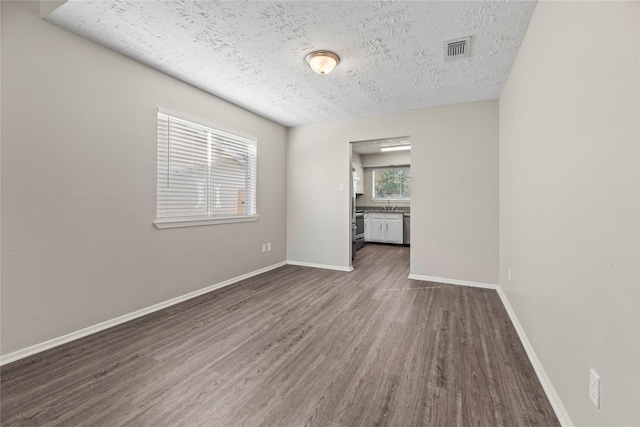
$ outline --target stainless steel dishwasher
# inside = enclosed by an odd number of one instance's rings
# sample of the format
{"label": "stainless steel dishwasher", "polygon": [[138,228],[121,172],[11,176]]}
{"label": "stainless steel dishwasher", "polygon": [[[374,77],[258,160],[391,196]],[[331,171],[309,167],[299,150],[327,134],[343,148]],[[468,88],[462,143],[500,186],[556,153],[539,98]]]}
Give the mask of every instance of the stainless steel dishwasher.
{"label": "stainless steel dishwasher", "polygon": [[408,245],[410,245],[410,213],[404,213],[403,218],[403,244]]}

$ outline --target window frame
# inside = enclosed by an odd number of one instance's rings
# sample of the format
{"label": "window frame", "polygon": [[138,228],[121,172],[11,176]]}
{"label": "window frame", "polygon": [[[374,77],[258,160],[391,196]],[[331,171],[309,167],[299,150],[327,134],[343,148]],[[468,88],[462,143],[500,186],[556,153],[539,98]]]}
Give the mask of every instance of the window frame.
{"label": "window frame", "polygon": [[[243,135],[237,131],[229,130],[203,120],[186,116],[182,114],[176,114],[163,109],[158,109],[156,131],[156,218],[154,222],[155,227],[159,229],[199,226],[257,221],[259,217],[257,202],[258,142],[256,138]],[[169,153],[170,135],[169,125],[167,125],[166,137],[161,133],[161,120],[167,120],[167,124],[170,119],[174,119],[185,125],[192,125],[201,131],[209,132],[206,140],[211,141],[217,138],[222,139],[233,139],[234,143],[246,144],[248,160],[247,168],[245,172],[249,181],[246,186],[248,213],[244,214],[214,214],[187,216],[163,216],[161,204],[166,208],[167,200],[163,199],[162,192],[176,191],[163,184],[165,176],[160,174],[172,168],[176,164],[171,162]],[[209,207],[212,203],[209,198],[213,191],[214,180],[207,180],[205,192],[207,199],[206,203]],[[212,164],[210,159],[205,166],[211,170]],[[166,164],[165,169],[162,170],[161,164]],[[199,184],[194,180],[193,185]],[[198,141],[194,141],[194,148]],[[162,158],[163,154],[167,159]]]}
{"label": "window frame", "polygon": [[377,167],[371,168],[371,198],[372,202],[377,202],[379,203],[391,201],[403,202],[407,202],[411,201],[411,196],[407,197],[401,197],[397,198],[393,197],[376,197],[376,192],[375,171],[390,170],[406,169],[410,171],[410,165],[398,165],[400,166]]}

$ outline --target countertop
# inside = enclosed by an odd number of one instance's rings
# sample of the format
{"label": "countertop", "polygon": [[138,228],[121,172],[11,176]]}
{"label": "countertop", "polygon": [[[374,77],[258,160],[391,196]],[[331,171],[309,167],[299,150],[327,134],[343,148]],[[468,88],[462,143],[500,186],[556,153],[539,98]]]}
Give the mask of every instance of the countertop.
{"label": "countertop", "polygon": [[366,209],[362,210],[358,209],[356,213],[364,212],[362,213],[390,214],[402,214],[406,216],[410,216],[410,211],[408,210],[404,210],[396,209],[398,210],[386,209]]}

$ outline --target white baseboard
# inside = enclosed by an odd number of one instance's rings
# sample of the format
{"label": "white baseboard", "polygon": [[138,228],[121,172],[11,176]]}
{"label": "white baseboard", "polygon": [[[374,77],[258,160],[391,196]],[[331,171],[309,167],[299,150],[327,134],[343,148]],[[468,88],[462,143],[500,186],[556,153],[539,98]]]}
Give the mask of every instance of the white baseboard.
{"label": "white baseboard", "polygon": [[508,314],[513,325],[517,332],[521,342],[544,390],[550,403],[552,406],[562,427],[571,427],[573,424],[562,402],[543,366],[537,356],[527,336],[509,302],[502,288],[498,285],[497,290],[498,294]]}
{"label": "white baseboard", "polygon": [[474,287],[497,290],[498,286],[499,285],[486,283],[460,280],[456,279],[452,279],[430,276],[419,275],[413,274],[409,274],[408,278],[413,280],[426,281],[440,283]]}
{"label": "white baseboard", "polygon": [[333,270],[349,272],[353,271],[353,266],[347,267],[311,263],[296,261],[288,260],[285,262],[289,265],[308,267],[316,268]]}
{"label": "white baseboard", "polygon": [[0,357],[0,366],[13,362],[55,347],[87,336],[140,317],[179,303],[227,286],[243,280],[283,266],[288,263],[284,261],[219,283],[204,288],[133,312],[59,337],[16,351]]}

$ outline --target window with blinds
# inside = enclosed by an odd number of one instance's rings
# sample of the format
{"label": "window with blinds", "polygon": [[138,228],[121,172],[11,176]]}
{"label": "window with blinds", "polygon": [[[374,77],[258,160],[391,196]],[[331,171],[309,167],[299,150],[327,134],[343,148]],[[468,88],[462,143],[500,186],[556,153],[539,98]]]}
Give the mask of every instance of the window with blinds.
{"label": "window with blinds", "polygon": [[166,114],[158,111],[157,120],[157,219],[155,223],[158,228],[246,221],[257,220],[256,195],[257,142],[253,140],[228,133]]}

